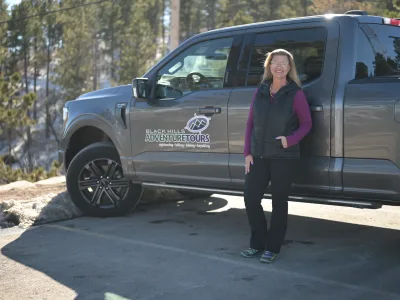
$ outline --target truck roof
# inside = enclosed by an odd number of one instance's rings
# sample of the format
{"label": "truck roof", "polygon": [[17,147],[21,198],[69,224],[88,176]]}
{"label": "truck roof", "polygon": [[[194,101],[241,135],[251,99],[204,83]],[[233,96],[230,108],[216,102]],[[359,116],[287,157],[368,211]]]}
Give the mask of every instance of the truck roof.
{"label": "truck roof", "polygon": [[298,23],[303,23],[321,21],[336,19],[337,20],[348,18],[352,18],[356,20],[360,23],[373,23],[382,24],[384,17],[380,16],[369,15],[363,11],[350,11],[343,14],[333,14],[315,15],[303,17],[290,18],[274,20],[252,23],[227,27],[216,29],[201,33],[200,33],[195,36],[205,35],[213,33],[222,33],[227,31],[248,29],[255,28],[268,25],[272,26],[289,24]]}

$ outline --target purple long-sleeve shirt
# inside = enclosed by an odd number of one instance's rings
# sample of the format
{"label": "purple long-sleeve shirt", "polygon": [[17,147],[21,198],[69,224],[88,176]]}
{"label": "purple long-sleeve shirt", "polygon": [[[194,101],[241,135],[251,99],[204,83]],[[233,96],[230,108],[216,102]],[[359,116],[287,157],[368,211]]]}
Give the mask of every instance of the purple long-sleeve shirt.
{"label": "purple long-sleeve shirt", "polygon": [[[309,106],[305,95],[303,91],[299,90],[296,94],[294,100],[293,107],[293,111],[296,113],[299,120],[299,127],[291,136],[286,136],[288,147],[290,147],[300,142],[303,137],[309,132],[312,126],[312,121]],[[251,105],[246,126],[244,152],[245,157],[251,154],[250,147],[251,149],[251,135],[253,127],[253,105],[257,91],[257,89],[253,96]],[[273,97],[271,97],[271,101],[273,101]]]}

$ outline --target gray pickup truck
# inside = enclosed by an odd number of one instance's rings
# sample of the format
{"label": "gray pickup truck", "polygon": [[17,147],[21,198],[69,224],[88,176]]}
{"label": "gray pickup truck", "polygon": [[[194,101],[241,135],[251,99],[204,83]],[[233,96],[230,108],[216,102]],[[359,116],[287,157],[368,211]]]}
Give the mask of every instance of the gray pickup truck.
{"label": "gray pickup truck", "polygon": [[[293,186],[290,199],[296,201],[367,208],[379,208],[383,205],[400,205],[400,20],[370,15],[363,11],[351,11],[343,14],[315,16],[265,22],[219,29],[199,34],[187,40],[157,63],[140,78],[133,79],[132,84],[90,92],[66,103],[63,111],[64,127],[59,156],[66,169],[67,188],[73,202],[85,213],[92,216],[119,216],[131,211],[141,199],[144,188],[163,188],[177,190],[187,195],[200,197],[213,194],[242,195],[244,186],[244,135],[251,99],[260,81],[266,52],[282,47],[293,53],[301,81],[310,106],[313,123],[312,130],[301,143],[301,170]],[[270,191],[268,187],[264,195],[268,199]]]}

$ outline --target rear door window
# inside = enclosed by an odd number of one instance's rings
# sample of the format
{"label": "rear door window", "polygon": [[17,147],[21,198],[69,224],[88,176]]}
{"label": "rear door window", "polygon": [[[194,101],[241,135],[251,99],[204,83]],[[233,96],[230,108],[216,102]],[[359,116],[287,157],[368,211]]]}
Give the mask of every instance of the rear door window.
{"label": "rear door window", "polygon": [[263,65],[265,61],[267,53],[278,48],[284,48],[293,54],[299,77],[302,83],[307,83],[317,79],[322,75],[324,60],[327,35],[326,28],[317,28],[301,29],[282,31],[261,33],[256,35],[254,46],[252,50],[247,78],[247,86],[255,86],[259,84],[264,70]]}
{"label": "rear door window", "polygon": [[400,75],[400,27],[396,27],[387,25],[371,24],[366,25],[362,25],[360,29],[360,34],[358,34],[357,55],[355,79],[376,78],[391,78],[389,77],[398,78]]}

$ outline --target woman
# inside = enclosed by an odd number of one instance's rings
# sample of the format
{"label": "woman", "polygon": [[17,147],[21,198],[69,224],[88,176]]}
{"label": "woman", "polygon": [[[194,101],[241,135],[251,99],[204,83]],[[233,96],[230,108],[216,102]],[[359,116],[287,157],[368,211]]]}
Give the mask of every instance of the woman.
{"label": "woman", "polygon": [[[288,210],[288,198],[296,166],[300,153],[299,142],[310,131],[312,124],[309,107],[298,76],[292,54],[284,49],[278,49],[269,53],[264,64],[264,74],[259,87],[253,97],[247,123],[244,152],[245,160],[245,182],[244,199],[249,223],[251,229],[250,248],[240,252],[243,257],[253,257],[263,252],[260,262],[273,262],[278,256],[286,234]],[[271,180],[272,194],[272,211],[270,229],[267,231],[267,224],[261,202],[267,186]]]}

